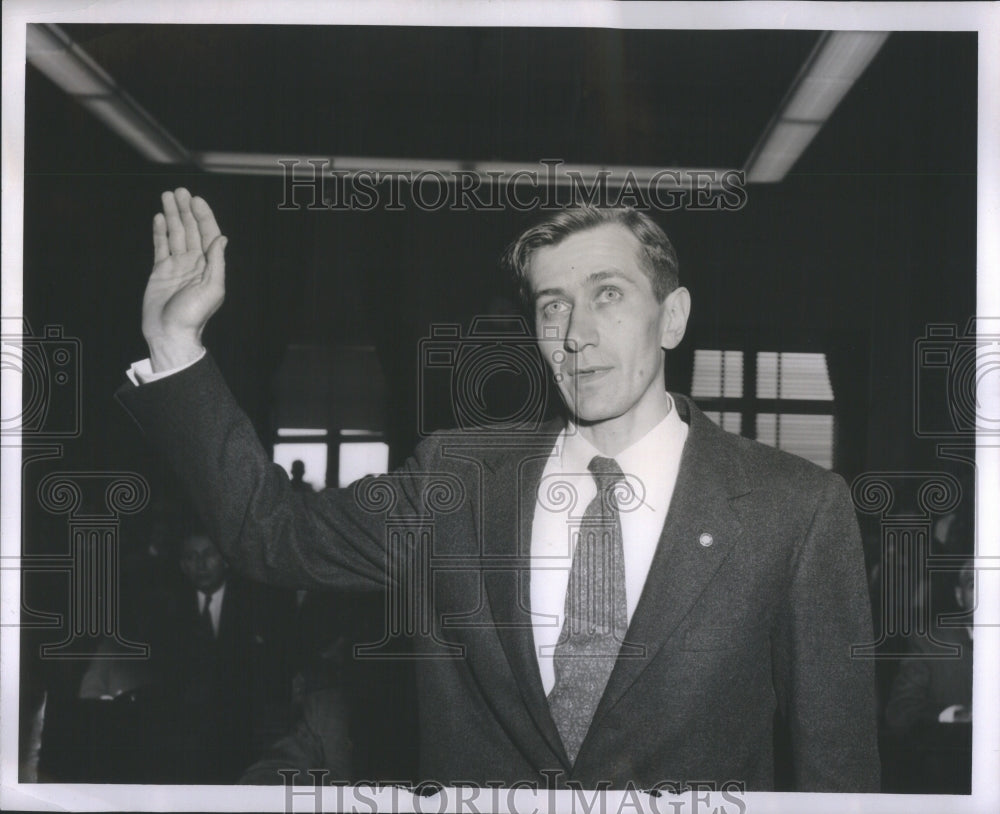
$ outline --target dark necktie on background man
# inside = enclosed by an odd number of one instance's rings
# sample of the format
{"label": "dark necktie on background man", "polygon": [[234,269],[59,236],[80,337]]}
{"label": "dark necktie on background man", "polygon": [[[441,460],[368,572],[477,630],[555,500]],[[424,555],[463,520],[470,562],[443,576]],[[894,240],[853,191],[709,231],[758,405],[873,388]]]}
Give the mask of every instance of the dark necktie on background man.
{"label": "dark necktie on background man", "polygon": [[597,494],[585,510],[568,580],[563,627],[554,651],[555,684],[548,697],[551,712],[570,760],[575,761],[613,668],[628,627],[622,535],[618,504],[615,493],[616,485],[624,479],[624,474],[615,460],[596,455],[587,466],[597,483]]}
{"label": "dark necktie on background man", "polygon": [[200,614],[199,627],[199,633],[208,641],[214,640],[215,634],[211,613],[211,606],[213,594],[206,594],[204,605]]}
{"label": "dark necktie on background man", "polygon": [[213,598],[213,594],[204,594],[205,598],[202,608],[189,631],[190,637],[181,654],[183,697],[188,709],[204,709],[205,705],[211,705],[218,658],[218,645],[212,620],[211,608],[213,601],[218,602],[219,598]]}

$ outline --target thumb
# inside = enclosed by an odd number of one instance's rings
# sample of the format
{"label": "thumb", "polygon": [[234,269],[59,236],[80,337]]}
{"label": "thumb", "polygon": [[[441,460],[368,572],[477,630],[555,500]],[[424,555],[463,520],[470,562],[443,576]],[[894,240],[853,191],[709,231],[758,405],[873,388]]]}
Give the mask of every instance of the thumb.
{"label": "thumb", "polygon": [[225,287],[225,266],[224,251],[229,241],[225,236],[219,235],[212,242],[207,251],[207,263],[204,280],[205,284],[223,291]]}

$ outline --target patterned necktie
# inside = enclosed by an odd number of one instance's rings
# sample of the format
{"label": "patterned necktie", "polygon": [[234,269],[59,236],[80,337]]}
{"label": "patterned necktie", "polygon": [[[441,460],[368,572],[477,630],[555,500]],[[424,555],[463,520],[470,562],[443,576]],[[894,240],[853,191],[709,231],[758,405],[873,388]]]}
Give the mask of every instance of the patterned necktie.
{"label": "patterned necktie", "polygon": [[613,459],[595,456],[588,467],[597,484],[597,494],[584,513],[569,576],[565,605],[565,619],[554,653],[555,684],[548,697],[551,712],[570,760],[575,761],[612,670],[627,629],[627,612],[621,525],[615,491],[616,484],[625,479],[622,470]]}

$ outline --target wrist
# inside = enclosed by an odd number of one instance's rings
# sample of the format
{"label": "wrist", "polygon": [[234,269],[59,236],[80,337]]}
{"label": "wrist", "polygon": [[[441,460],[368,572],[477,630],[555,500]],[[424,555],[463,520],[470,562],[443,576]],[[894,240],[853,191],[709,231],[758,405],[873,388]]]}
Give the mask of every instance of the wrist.
{"label": "wrist", "polygon": [[166,337],[146,337],[150,355],[150,364],[153,372],[157,373],[185,366],[191,363],[203,354],[204,348],[199,338],[194,336],[174,336]]}

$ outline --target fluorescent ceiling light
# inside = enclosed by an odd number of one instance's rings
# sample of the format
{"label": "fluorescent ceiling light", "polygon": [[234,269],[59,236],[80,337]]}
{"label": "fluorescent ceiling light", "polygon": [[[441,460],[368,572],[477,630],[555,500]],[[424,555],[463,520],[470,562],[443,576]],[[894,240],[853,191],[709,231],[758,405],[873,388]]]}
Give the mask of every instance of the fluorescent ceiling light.
{"label": "fluorescent ceiling light", "polygon": [[187,152],[158,122],[126,93],[93,59],[56,25],[29,24],[27,28],[26,49],[27,60],[65,92],[75,98],[97,118],[120,136],[148,160],[158,163],[182,163],[189,160]]}
{"label": "fluorescent ceiling light", "polygon": [[834,77],[853,82],[857,80],[880,49],[890,34],[883,31],[836,31],[831,32],[809,68],[808,75],[816,77]]}
{"label": "fluorescent ceiling light", "polygon": [[117,96],[90,96],[79,98],[80,103],[96,117],[130,144],[148,160],[159,163],[175,163],[178,159],[176,149],[173,144],[158,131],[140,112]]}
{"label": "fluorescent ceiling light", "polygon": [[55,26],[45,26],[37,24],[28,24],[26,28],[26,54],[28,61],[66,92],[72,96],[102,94],[107,93],[114,83],[110,76]]}
{"label": "fluorescent ceiling light", "polygon": [[758,183],[772,183],[781,181],[801,155],[820,129],[822,123],[779,121],[771,132],[763,148],[756,158],[748,176],[748,181]]}
{"label": "fluorescent ceiling light", "polygon": [[839,31],[829,32],[822,37],[791,88],[783,105],[754,149],[747,163],[747,178],[748,182],[769,183],[781,181],[796,162],[813,138],[881,48],[888,36],[888,32],[864,32]]}
{"label": "fluorescent ceiling light", "polygon": [[808,77],[799,84],[795,95],[781,117],[785,120],[808,121],[822,123],[836,107],[852,86],[851,82],[834,78],[816,78]]}
{"label": "fluorescent ceiling light", "polygon": [[327,429],[304,428],[281,428],[277,430],[278,437],[325,437],[328,433]]}
{"label": "fluorescent ceiling light", "polygon": [[[591,185],[601,177],[608,186],[620,186],[628,181],[646,185],[654,182],[658,189],[687,188],[715,189],[721,186],[721,180],[725,173],[736,171],[717,168],[687,168],[681,167],[619,166],[492,161],[479,162],[454,160],[352,156],[295,156],[289,153],[202,152],[194,154],[195,161],[203,170],[214,173],[282,176],[291,171],[297,180],[312,181],[317,171],[332,178],[332,173],[345,174],[349,177],[361,172],[384,174],[387,181],[393,174],[406,174],[406,181],[427,180],[454,182],[464,173],[472,173],[488,183],[498,180],[516,184],[539,184],[553,182],[556,186]],[[427,179],[416,178],[422,173],[428,173]]]}
{"label": "fluorescent ceiling light", "polygon": [[782,114],[782,118],[816,121],[822,121],[828,118],[876,54],[888,36],[887,32],[834,32],[828,38],[798,86]]}

